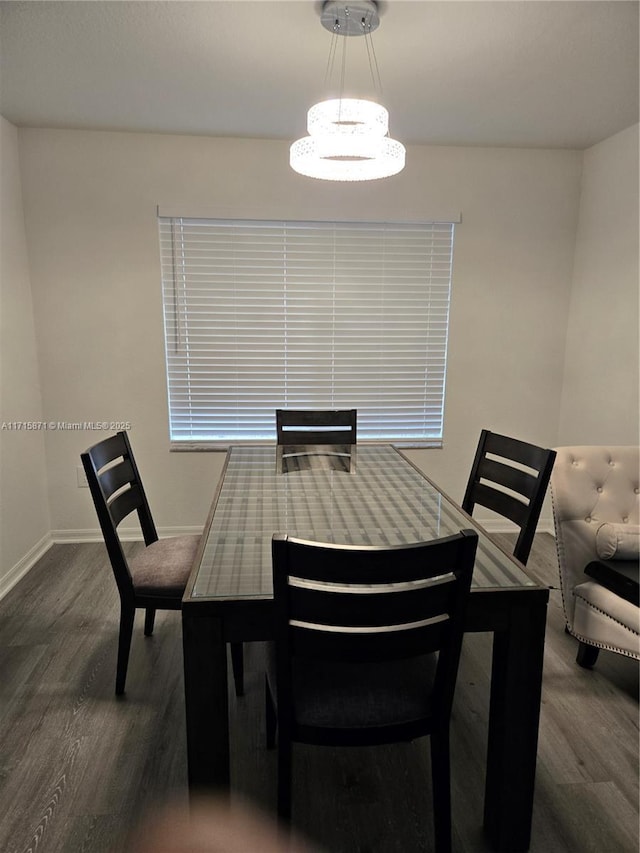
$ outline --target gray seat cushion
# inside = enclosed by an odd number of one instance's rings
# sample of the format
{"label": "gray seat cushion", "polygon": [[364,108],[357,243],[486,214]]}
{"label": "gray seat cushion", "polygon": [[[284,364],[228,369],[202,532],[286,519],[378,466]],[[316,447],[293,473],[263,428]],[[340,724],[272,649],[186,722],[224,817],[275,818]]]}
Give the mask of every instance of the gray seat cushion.
{"label": "gray seat cushion", "polygon": [[182,596],[192,567],[201,536],[196,535],[189,535],[162,539],[151,544],[129,562],[134,587],[136,594],[176,598]]}
{"label": "gray seat cushion", "polygon": [[[437,660],[437,655],[427,655],[404,661],[355,663],[330,661],[303,661],[294,666],[294,687],[295,717],[298,724],[320,727],[358,728],[388,725],[420,719],[430,715],[430,699]],[[271,651],[268,669],[268,675],[272,694],[275,699],[275,662]]]}

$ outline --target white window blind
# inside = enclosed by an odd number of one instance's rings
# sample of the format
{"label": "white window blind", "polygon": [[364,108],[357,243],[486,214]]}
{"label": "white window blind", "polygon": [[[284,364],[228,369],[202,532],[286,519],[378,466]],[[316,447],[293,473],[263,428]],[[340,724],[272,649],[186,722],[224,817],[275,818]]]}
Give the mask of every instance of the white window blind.
{"label": "white window blind", "polygon": [[440,445],[442,434],[454,224],[450,223],[382,223],[250,221],[159,217],[171,442],[177,446],[275,439],[275,408],[358,408],[358,438]]}

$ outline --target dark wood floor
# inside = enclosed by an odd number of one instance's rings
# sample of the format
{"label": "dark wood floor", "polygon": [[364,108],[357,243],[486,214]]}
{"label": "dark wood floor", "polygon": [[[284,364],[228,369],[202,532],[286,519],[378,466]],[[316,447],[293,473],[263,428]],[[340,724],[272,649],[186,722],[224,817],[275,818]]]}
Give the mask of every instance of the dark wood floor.
{"label": "dark wood floor", "polygon": [[[55,545],[0,604],[0,850],[8,852],[114,853],[125,850],[127,835],[142,813],[172,799],[187,802],[180,618],[178,613],[159,613],[153,638],[143,638],[141,614],[136,624],[126,698],[115,699],[114,684],[118,608],[116,592],[102,544]],[[575,665],[575,640],[564,634],[560,595],[554,588],[549,609],[532,853],[636,853],[638,849],[638,664],[603,651],[593,672]],[[305,836],[330,853],[415,853],[432,849],[428,740],[412,744],[372,749],[334,750],[300,746],[295,751],[294,823]],[[469,634],[465,643],[452,724],[454,850],[481,852],[487,850],[481,830],[490,653],[490,636]],[[275,757],[264,748],[262,649],[258,644],[246,647],[247,696],[231,703],[234,792],[272,812],[275,798]],[[540,581],[556,587],[557,572],[553,538],[539,534],[528,566]]]}

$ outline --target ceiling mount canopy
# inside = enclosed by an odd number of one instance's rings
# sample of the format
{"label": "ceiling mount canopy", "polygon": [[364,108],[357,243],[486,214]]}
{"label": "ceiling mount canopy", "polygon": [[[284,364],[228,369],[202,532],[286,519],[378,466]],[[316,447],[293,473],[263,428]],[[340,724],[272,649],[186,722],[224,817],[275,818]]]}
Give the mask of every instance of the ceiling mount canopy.
{"label": "ceiling mount canopy", "polygon": [[371,35],[379,26],[378,6],[374,0],[357,0],[351,3],[340,0],[325,0],[321,13],[321,23],[332,35],[325,84],[334,70],[338,39],[342,38],[342,48],[338,97],[325,100],[311,107],[307,115],[307,129],[309,135],[294,142],[290,149],[290,166],[299,173],[314,178],[338,181],[362,181],[382,178],[397,174],[405,167],[405,146],[388,136],[388,111],[376,101],[345,97],[346,52],[348,37],[363,36],[374,89],[381,93],[380,78]]}
{"label": "ceiling mount canopy", "polygon": [[380,23],[376,0],[355,0],[355,2],[348,3],[343,0],[325,0],[322,7],[321,16],[321,23],[329,32],[347,36],[359,36],[364,34],[365,30],[370,33],[376,30]]}

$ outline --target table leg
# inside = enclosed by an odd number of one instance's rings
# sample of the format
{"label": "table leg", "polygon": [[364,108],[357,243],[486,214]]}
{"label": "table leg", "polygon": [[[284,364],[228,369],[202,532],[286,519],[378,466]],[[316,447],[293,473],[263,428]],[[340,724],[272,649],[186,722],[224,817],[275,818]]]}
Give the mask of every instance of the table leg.
{"label": "table leg", "polygon": [[221,619],[192,615],[188,607],[182,610],[188,777],[190,795],[213,789],[229,790],[230,782],[229,719],[228,708],[226,647],[223,637]]}
{"label": "table leg", "polygon": [[523,606],[513,606],[507,629],[494,633],[484,824],[486,834],[494,850],[514,853],[528,850],[530,842],[541,694],[546,614],[546,600]]}

